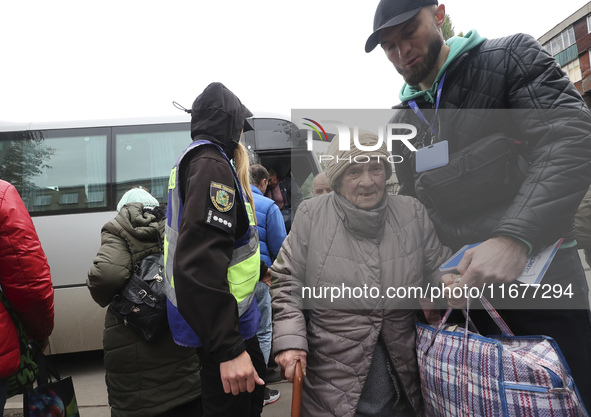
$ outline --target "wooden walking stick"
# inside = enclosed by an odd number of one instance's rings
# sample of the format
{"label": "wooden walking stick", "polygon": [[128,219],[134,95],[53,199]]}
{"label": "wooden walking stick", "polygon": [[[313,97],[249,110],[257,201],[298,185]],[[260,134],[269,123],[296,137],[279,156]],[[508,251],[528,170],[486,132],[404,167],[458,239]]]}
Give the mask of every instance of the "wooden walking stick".
{"label": "wooden walking stick", "polygon": [[295,369],[293,381],[292,401],[291,410],[291,417],[300,417],[301,410],[301,406],[303,383],[303,375],[302,371],[301,362],[298,360],[296,364]]}

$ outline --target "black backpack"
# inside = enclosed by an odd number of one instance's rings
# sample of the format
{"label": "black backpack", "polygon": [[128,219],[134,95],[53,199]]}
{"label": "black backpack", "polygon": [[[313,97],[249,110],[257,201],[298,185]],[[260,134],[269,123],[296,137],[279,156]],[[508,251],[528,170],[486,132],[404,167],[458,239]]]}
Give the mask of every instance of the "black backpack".
{"label": "black backpack", "polygon": [[113,299],[109,305],[109,310],[119,318],[123,320],[124,324],[145,340],[150,341],[164,333],[168,328],[166,297],[165,291],[164,258],[163,253],[158,253],[147,256],[137,263],[131,276],[127,283]]}

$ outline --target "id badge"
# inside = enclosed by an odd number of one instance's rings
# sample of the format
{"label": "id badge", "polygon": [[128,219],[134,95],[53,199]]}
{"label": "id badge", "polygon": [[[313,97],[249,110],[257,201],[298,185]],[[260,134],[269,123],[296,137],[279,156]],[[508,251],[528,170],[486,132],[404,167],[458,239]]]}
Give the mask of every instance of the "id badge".
{"label": "id badge", "polygon": [[444,140],[422,148],[418,149],[415,154],[416,169],[417,173],[426,171],[447,165],[449,161],[448,141]]}

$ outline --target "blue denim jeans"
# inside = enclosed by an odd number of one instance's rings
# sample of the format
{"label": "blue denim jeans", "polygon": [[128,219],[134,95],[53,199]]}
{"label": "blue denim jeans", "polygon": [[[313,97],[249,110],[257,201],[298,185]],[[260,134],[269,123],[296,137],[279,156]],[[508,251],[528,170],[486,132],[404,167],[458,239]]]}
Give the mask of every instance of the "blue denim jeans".
{"label": "blue denim jeans", "polygon": [[260,348],[263,354],[266,366],[268,363],[270,354],[272,338],[272,318],[271,297],[269,291],[269,287],[259,280],[255,289],[256,300],[261,314],[261,319],[258,331],[257,332],[257,337],[259,341]]}
{"label": "blue denim jeans", "polygon": [[7,383],[6,379],[0,379],[0,417],[4,415],[4,409],[7,398]]}

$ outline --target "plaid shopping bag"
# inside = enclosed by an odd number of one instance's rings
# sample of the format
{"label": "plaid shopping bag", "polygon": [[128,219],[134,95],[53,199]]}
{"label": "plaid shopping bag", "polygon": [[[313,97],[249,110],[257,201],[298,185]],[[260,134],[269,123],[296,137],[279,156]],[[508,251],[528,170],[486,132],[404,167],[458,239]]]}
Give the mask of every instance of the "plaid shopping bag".
{"label": "plaid shopping bag", "polygon": [[547,416],[564,417],[588,417],[565,360],[556,342],[548,336],[514,336],[495,310],[485,299],[481,299],[486,309],[504,334],[486,337],[469,330],[469,306],[466,315],[466,326],[456,328],[446,325],[451,309],[447,311],[437,328],[418,322],[416,347],[423,395],[425,403],[425,415],[431,417],[516,417],[520,416],[539,417]]}

